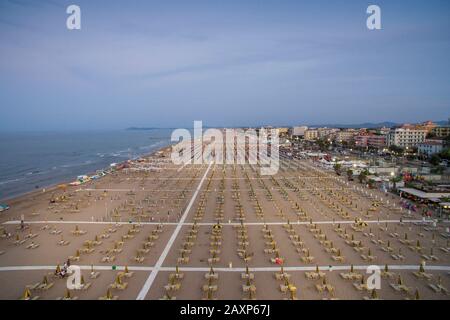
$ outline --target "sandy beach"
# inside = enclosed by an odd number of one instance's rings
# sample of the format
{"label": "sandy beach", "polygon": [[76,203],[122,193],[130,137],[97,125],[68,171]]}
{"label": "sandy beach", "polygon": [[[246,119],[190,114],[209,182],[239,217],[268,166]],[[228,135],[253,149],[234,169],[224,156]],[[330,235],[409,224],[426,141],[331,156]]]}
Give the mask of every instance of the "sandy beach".
{"label": "sandy beach", "polygon": [[[449,299],[450,246],[445,233],[446,224],[423,223],[421,215],[400,210],[400,198],[336,177],[334,173],[317,168],[312,161],[281,159],[280,171],[275,176],[261,176],[257,166],[246,165],[199,164],[175,165],[170,162],[170,147],[131,163],[129,168],[120,170],[79,186],[55,187],[30,193],[9,201],[11,208],[0,215],[0,263],[1,299],[20,299],[28,291],[27,298],[54,299],[62,297],[84,299],[238,299],[358,299],[370,298],[391,299]],[[67,292],[66,279],[54,275],[57,265],[61,267],[70,258],[70,263],[81,267],[85,287]],[[369,265],[378,265],[381,271],[381,288],[374,291],[364,286]],[[20,227],[20,216],[25,216],[25,227]]]}

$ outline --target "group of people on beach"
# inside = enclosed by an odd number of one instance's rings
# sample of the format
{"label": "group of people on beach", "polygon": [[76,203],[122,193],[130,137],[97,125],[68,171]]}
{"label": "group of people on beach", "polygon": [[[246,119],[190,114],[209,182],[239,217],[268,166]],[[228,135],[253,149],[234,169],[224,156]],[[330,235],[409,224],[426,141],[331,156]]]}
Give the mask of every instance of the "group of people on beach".
{"label": "group of people on beach", "polygon": [[70,266],[70,260],[68,259],[60,269],[58,266],[55,272],[55,275],[60,276],[62,278],[63,278],[67,275],[68,269]]}

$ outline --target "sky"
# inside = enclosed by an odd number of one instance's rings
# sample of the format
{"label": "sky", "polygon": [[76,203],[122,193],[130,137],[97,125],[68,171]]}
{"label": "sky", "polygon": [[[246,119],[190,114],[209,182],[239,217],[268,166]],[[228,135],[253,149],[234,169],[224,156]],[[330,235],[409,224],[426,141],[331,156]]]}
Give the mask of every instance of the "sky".
{"label": "sky", "polygon": [[[311,1],[263,0],[166,0],[162,1],[1,0],[0,5],[0,131],[47,130],[101,130],[120,129],[133,126],[158,127],[192,127],[194,120],[200,120],[208,127],[337,123],[342,124],[389,121],[406,122],[447,119],[450,115],[450,1],[350,0]],[[66,7],[76,3],[81,9],[81,30],[69,30],[66,26]],[[381,7],[381,30],[369,30],[366,26],[367,8],[371,3]]]}

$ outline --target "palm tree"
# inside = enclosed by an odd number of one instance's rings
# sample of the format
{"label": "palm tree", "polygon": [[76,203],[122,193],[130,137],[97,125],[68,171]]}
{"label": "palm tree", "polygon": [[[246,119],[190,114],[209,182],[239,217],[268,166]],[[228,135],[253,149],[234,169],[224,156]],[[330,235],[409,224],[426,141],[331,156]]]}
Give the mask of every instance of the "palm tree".
{"label": "palm tree", "polygon": [[352,180],[353,172],[353,170],[352,169],[348,169],[347,172],[348,179],[349,181]]}
{"label": "palm tree", "polygon": [[361,171],[358,177],[360,183],[363,183],[366,179],[366,178],[368,175],[368,171],[366,170],[362,171]]}
{"label": "palm tree", "polygon": [[340,170],[342,165],[338,163],[335,163],[334,165],[334,169],[337,175],[340,175]]}
{"label": "palm tree", "polygon": [[401,181],[401,177],[394,177],[390,180],[393,182],[393,189],[396,190],[396,183],[400,182]]}

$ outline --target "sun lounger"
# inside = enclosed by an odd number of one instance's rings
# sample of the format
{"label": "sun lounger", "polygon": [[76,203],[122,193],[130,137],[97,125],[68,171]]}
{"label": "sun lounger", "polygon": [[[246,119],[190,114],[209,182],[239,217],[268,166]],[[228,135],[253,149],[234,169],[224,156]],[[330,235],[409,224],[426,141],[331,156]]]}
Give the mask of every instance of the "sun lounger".
{"label": "sun lounger", "polygon": [[90,273],[90,277],[91,279],[95,279],[99,277],[100,276],[100,272],[96,271],[91,271]]}
{"label": "sun lounger", "polygon": [[146,248],[141,248],[137,250],[139,254],[144,255],[142,254],[146,254],[150,252],[150,249]]}
{"label": "sun lounger", "polygon": [[162,300],[176,300],[176,297],[168,294],[167,292],[162,298],[159,299]]}
{"label": "sun lounger", "polygon": [[87,254],[93,253],[95,250],[94,248],[84,248],[80,250],[82,253]]}
{"label": "sun lounger", "polygon": [[181,288],[181,284],[179,283],[170,283],[164,286],[164,287],[166,291],[177,291]]}
{"label": "sun lounger", "polygon": [[102,257],[101,262],[103,263],[107,263],[115,261],[115,256],[113,255],[109,256],[111,255],[107,255],[107,256]]}
{"label": "sun lounger", "polygon": [[29,244],[27,247],[26,245],[26,249],[35,249],[39,247],[41,245],[34,243]]}
{"label": "sun lounger", "polygon": [[40,285],[36,287],[35,290],[41,290],[46,291],[53,287],[54,283],[52,282],[46,282],[48,283],[43,282],[39,284]]}
{"label": "sun lounger", "polygon": [[57,245],[62,246],[66,246],[70,244],[70,241],[65,240],[61,239],[62,240],[58,241]]}
{"label": "sun lounger", "polygon": [[278,252],[280,251],[276,248],[266,248],[265,250],[264,248],[264,253],[269,254],[279,253]]}
{"label": "sun lounger", "polygon": [[122,277],[118,275],[116,278],[115,282],[111,284],[110,285],[109,287],[113,289],[124,290],[128,287],[128,283],[127,282],[123,282]]}
{"label": "sun lounger", "polygon": [[184,274],[182,273],[173,273],[169,275],[169,280],[175,279],[180,280],[184,278]]}
{"label": "sun lounger", "polygon": [[399,236],[399,234],[395,232],[391,233],[389,235],[394,238],[398,238]]}
{"label": "sun lounger", "polygon": [[241,279],[247,279],[252,280],[254,279],[254,275],[253,273],[245,272],[246,273],[241,273]]}
{"label": "sun lounger", "polygon": [[210,280],[210,279],[213,280],[218,280],[219,276],[219,274],[218,273],[214,273],[208,272],[210,273],[207,273],[204,275],[205,279]]}
{"label": "sun lounger", "polygon": [[367,284],[363,276],[359,279],[359,281],[358,282],[354,282],[353,285],[353,287],[359,291],[364,291],[369,290],[367,286]]}
{"label": "sun lounger", "polygon": [[250,291],[254,293],[256,292],[256,286],[252,284],[244,284],[243,283],[242,288],[243,293],[246,293]]}
{"label": "sun lounger", "polygon": [[218,286],[217,285],[207,284],[205,285],[203,285],[202,290],[205,292],[213,292],[217,291]]}
{"label": "sun lounger", "polygon": [[78,236],[83,235],[87,233],[87,231],[79,229],[78,225],[77,227],[76,225],[75,230],[72,230],[71,233],[76,236]]}
{"label": "sun lounger", "polygon": [[120,277],[124,277],[131,278],[134,274],[134,272],[128,270],[128,266],[125,266],[125,268],[123,272],[119,272],[118,274]]}
{"label": "sun lounger", "polygon": [[316,284],[316,289],[321,293],[325,291],[326,291],[332,294],[334,293],[334,287],[328,284]]}
{"label": "sun lounger", "polygon": [[332,255],[332,259],[335,261],[339,262],[343,262],[345,261],[345,257],[341,255]]}
{"label": "sun lounger", "polygon": [[384,278],[393,278],[395,277],[395,273],[389,271],[387,264],[382,272],[381,270],[381,277]]}
{"label": "sun lounger", "polygon": [[66,294],[62,297],[57,297],[56,300],[78,300],[78,296],[72,296],[72,295],[69,290],[66,290]]}
{"label": "sun lounger", "polygon": [[366,261],[372,262],[372,261],[376,259],[376,256],[370,255],[372,254],[364,255],[366,254],[362,254],[360,255],[363,260]]}
{"label": "sun lounger", "polygon": [[325,274],[326,273],[318,271],[320,272],[305,272],[305,274],[306,278],[311,280],[315,280],[325,277]]}
{"label": "sun lounger", "polygon": [[405,293],[409,293],[411,289],[411,288],[405,285],[404,284],[401,277],[399,275],[397,283],[391,283],[390,285],[395,291]]}
{"label": "sun lounger", "polygon": [[28,239],[18,239],[19,240],[16,240],[12,243],[17,246],[24,244]]}
{"label": "sun lounger", "polygon": [[405,293],[409,293],[411,289],[411,288],[404,285],[394,284],[390,284],[390,285],[395,291]]}
{"label": "sun lounger", "polygon": [[436,293],[440,293],[448,295],[449,293],[449,291],[442,285],[442,281],[440,276],[439,276],[436,284],[429,284],[429,287]]}
{"label": "sun lounger", "polygon": [[292,276],[290,274],[286,273],[284,271],[282,272],[278,272],[274,274],[274,275],[277,280],[281,280],[288,279]]}
{"label": "sun lounger", "polygon": [[340,273],[341,278],[345,279],[346,280],[361,280],[363,277],[363,275],[359,273],[355,272],[350,272],[346,273]]}
{"label": "sun lounger", "polygon": [[208,258],[208,260],[207,260],[209,264],[214,264],[220,262],[220,257],[210,257],[212,258]]}
{"label": "sun lounger", "polygon": [[187,256],[183,256],[185,257],[179,257],[177,260],[178,264],[185,264],[189,263],[189,257]]}
{"label": "sun lounger", "polygon": [[136,256],[132,258],[134,259],[131,259],[138,263],[143,263],[145,259],[145,257],[141,256],[139,254]]}
{"label": "sun lounger", "polygon": [[49,233],[51,235],[58,235],[62,233],[62,231],[60,230],[58,230],[56,228],[52,229]]}
{"label": "sun lounger", "polygon": [[421,271],[417,272],[413,272],[413,275],[418,278],[421,279],[431,280],[433,276],[434,275],[424,272],[420,272]]}

